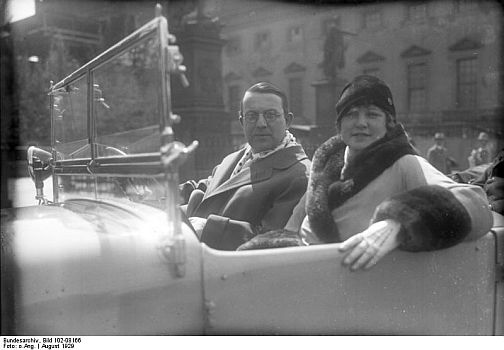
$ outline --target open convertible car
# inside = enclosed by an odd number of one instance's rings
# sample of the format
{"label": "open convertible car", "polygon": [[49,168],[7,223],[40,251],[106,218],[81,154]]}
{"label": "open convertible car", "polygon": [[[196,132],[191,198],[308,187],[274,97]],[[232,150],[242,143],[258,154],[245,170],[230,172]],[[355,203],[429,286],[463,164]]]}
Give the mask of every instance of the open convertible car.
{"label": "open convertible car", "polygon": [[[35,183],[39,206],[2,210],[2,260],[1,271],[2,335],[67,335],[258,334],[391,334],[504,335],[504,228],[502,218],[495,214],[494,229],[477,241],[464,243],[441,251],[416,253],[394,251],[368,272],[351,272],[342,266],[337,244],[231,252],[215,250],[200,242],[179,211],[178,167],[195,145],[187,147],[175,140],[171,126],[176,118],[171,114],[170,75],[184,71],[176,47],[171,45],[166,19],[160,15],[52,87],[50,92],[52,136],[51,152],[32,147],[28,151],[29,170]],[[46,197],[43,191],[44,180],[51,178],[54,192]]]}

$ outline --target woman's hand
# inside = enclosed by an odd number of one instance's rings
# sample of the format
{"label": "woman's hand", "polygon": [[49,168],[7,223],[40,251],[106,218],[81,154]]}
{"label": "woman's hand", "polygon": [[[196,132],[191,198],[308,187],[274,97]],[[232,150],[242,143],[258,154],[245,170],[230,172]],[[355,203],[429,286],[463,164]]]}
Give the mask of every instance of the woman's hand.
{"label": "woman's hand", "polygon": [[376,222],[360,233],[351,237],[342,243],[338,249],[342,252],[350,251],[343,260],[343,266],[350,266],[351,270],[363,269],[367,270],[376,264],[382,258],[387,254],[399,246],[400,242],[398,237],[401,227],[400,223],[390,219],[382,221]]}

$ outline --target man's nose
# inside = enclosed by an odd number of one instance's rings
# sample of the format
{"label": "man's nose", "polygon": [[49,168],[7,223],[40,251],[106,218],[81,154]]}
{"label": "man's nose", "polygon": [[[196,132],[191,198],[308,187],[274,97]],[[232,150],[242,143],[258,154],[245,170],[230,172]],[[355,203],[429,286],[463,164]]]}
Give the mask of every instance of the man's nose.
{"label": "man's nose", "polygon": [[264,114],[259,114],[258,121],[257,119],[256,126],[259,127],[267,127],[267,123],[263,115]]}

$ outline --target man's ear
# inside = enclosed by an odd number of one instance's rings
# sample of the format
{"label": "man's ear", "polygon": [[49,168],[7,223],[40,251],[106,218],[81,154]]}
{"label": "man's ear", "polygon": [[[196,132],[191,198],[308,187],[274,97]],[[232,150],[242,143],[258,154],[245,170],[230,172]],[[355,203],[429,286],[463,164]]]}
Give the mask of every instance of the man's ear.
{"label": "man's ear", "polygon": [[242,127],[244,126],[243,118],[240,114],[239,116],[239,120]]}
{"label": "man's ear", "polygon": [[287,128],[289,128],[291,124],[294,117],[292,112],[290,112],[285,116]]}

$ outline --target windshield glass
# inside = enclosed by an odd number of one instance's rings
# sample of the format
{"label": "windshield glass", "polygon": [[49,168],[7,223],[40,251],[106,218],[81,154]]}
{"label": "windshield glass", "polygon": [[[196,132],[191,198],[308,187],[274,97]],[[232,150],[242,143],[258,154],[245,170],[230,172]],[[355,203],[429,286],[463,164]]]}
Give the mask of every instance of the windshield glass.
{"label": "windshield glass", "polygon": [[57,152],[59,160],[70,159],[87,158],[91,156],[90,149],[88,142],[87,117],[87,88],[86,75],[61,88],[53,93],[53,106],[52,110],[53,116],[55,143],[54,146]]}
{"label": "windshield glass", "polygon": [[159,66],[160,52],[159,47],[160,43],[157,36],[152,36],[143,40],[93,71],[94,103],[94,112],[96,123],[96,137],[98,157],[102,157],[153,152],[159,151],[160,137],[159,131],[160,109],[160,82],[161,76]]}
{"label": "windshield glass", "polygon": [[163,200],[166,196],[163,185],[163,178],[159,176],[125,177],[111,176],[102,176],[98,177],[87,175],[61,175],[57,177],[57,185],[59,201],[63,202],[70,199],[81,198],[110,199],[124,199],[145,204],[162,209],[164,204]]}

